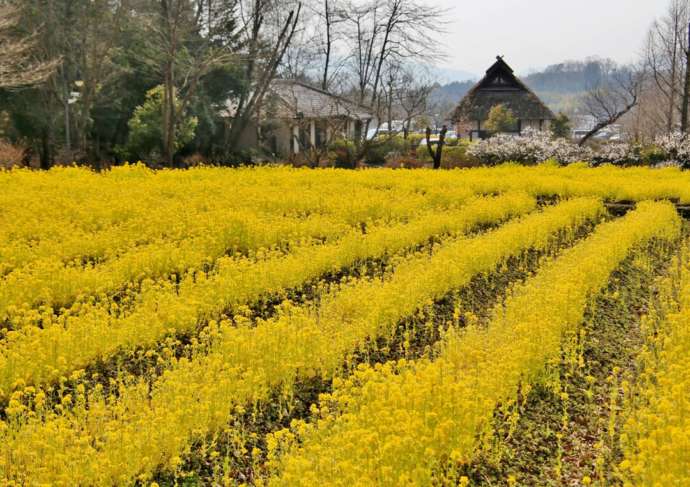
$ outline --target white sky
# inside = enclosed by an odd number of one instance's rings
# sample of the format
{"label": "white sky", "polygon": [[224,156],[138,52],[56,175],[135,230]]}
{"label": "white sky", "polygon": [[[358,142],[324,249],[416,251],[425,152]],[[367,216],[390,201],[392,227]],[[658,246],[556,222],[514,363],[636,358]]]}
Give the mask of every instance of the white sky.
{"label": "white sky", "polygon": [[441,67],[482,75],[493,62],[497,54],[502,54],[517,73],[521,74],[567,60],[578,60],[591,56],[608,57],[622,63],[634,61],[640,51],[649,26],[654,19],[662,15],[668,4],[667,0],[426,0],[449,9],[446,32],[438,37],[445,45],[447,60],[440,63]]}

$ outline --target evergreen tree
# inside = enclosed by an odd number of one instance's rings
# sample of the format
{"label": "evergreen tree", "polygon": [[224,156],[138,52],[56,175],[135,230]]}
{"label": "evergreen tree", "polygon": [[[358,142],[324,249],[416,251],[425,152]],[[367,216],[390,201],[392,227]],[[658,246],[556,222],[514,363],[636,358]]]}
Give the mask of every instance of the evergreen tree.
{"label": "evergreen tree", "polygon": [[551,132],[555,138],[569,138],[571,133],[571,124],[570,119],[563,113],[561,111],[551,123]]}
{"label": "evergreen tree", "polygon": [[503,104],[499,104],[491,108],[488,119],[485,125],[487,130],[494,133],[509,132],[515,131],[517,128],[517,120],[512,111]]}

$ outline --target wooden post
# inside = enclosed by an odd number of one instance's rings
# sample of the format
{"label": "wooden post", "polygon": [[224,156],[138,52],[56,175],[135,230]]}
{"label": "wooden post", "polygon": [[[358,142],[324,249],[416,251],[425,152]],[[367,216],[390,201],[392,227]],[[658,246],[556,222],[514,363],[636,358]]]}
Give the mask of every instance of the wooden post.
{"label": "wooden post", "polygon": [[316,147],[316,122],[312,119],[309,124],[310,132],[310,146],[312,149]]}

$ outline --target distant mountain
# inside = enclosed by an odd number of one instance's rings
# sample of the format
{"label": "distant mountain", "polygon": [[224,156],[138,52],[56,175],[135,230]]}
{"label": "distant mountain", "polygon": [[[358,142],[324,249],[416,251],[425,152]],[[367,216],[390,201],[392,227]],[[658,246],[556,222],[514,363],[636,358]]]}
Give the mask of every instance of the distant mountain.
{"label": "distant mountain", "polygon": [[458,81],[467,81],[465,80],[475,81],[481,78],[477,74],[466,71],[444,67],[430,67],[429,70],[440,84],[452,83]]}
{"label": "distant mountain", "polygon": [[570,61],[549,66],[542,71],[530,74],[522,79],[529,87],[538,92],[551,92],[569,94],[584,92],[602,82],[608,74],[617,67],[615,62],[603,59],[591,58],[584,61]]}

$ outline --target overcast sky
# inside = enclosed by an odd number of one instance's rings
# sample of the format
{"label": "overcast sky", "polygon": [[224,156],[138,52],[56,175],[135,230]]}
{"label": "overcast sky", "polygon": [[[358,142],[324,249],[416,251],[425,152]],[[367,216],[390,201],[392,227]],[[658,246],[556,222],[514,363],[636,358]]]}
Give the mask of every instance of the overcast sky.
{"label": "overcast sky", "polygon": [[502,54],[517,73],[521,74],[566,60],[577,60],[592,56],[608,57],[623,63],[633,61],[639,53],[649,26],[654,19],[662,14],[668,4],[667,0],[435,0],[437,4],[449,9],[447,33],[439,36],[446,45],[447,61],[440,63],[442,67],[482,75],[495,59],[496,54]]}

